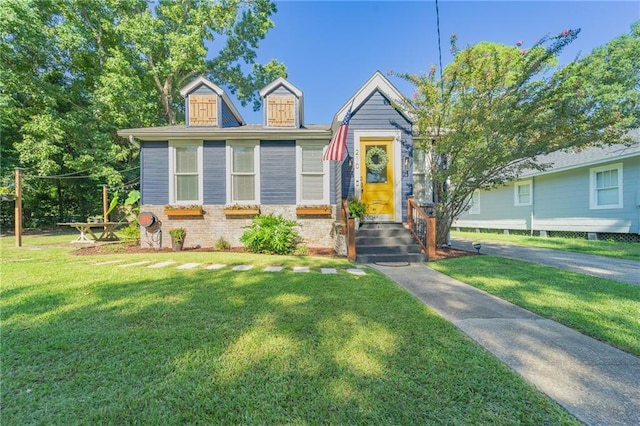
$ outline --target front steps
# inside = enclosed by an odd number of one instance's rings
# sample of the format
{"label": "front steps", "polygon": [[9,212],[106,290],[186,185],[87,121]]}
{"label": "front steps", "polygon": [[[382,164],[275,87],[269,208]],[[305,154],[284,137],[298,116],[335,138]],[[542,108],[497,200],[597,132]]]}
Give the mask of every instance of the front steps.
{"label": "front steps", "polygon": [[391,262],[408,262],[410,263],[427,261],[426,255],[422,253],[420,247],[409,230],[399,223],[363,223],[360,228],[356,233],[356,261],[360,263]]}

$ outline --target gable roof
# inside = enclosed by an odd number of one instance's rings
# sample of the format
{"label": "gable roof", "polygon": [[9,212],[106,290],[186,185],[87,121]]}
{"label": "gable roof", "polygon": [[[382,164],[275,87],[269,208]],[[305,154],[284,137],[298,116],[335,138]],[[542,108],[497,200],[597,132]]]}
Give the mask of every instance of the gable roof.
{"label": "gable roof", "polygon": [[200,86],[203,85],[209,88],[222,98],[234,117],[241,126],[247,124],[231,100],[225,92],[218,86],[213,83],[202,76],[199,76],[183,87],[180,91],[181,96],[185,97]]}
{"label": "gable roof", "polygon": [[640,129],[634,129],[628,134],[635,143],[630,144],[617,144],[601,146],[594,146],[585,148],[579,151],[567,151],[563,150],[557,151],[538,157],[537,160],[539,164],[551,164],[549,168],[543,171],[530,170],[524,173],[519,177],[528,177],[559,172],[581,167],[586,167],[636,156],[640,156]]}
{"label": "gable roof", "polygon": [[270,83],[259,91],[259,95],[263,98],[276,88],[281,85],[287,88],[299,98],[303,98],[303,92],[295,86],[282,77],[279,78]]}
{"label": "gable roof", "polygon": [[352,112],[357,110],[375,91],[380,91],[383,95],[389,99],[399,113],[411,123],[414,121],[409,113],[398,106],[402,104],[404,97],[398,90],[380,71],[376,71],[370,79],[362,86],[358,90],[340,109],[335,115],[332,124],[332,128],[336,128],[342,121],[353,101]]}

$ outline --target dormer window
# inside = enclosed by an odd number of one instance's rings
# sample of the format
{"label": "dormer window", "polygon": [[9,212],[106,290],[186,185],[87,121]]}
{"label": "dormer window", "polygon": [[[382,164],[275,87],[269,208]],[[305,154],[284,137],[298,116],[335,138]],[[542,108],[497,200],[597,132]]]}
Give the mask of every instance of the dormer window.
{"label": "dormer window", "polygon": [[267,121],[266,125],[269,127],[294,127],[296,123],[295,116],[295,97],[292,95],[276,96],[278,95],[272,95],[267,98]]}
{"label": "dormer window", "polygon": [[192,94],[188,96],[189,102],[189,126],[218,126],[218,120],[217,95],[198,95]]}
{"label": "dormer window", "polygon": [[299,128],[303,126],[303,101],[302,92],[283,78],[279,78],[260,90],[260,95],[263,101],[264,115],[264,126],[274,128]]}
{"label": "dormer window", "polygon": [[186,122],[187,126],[230,127],[244,126],[245,122],[225,92],[219,87],[201,76],[192,81],[180,90],[180,94],[185,98],[185,102]]}

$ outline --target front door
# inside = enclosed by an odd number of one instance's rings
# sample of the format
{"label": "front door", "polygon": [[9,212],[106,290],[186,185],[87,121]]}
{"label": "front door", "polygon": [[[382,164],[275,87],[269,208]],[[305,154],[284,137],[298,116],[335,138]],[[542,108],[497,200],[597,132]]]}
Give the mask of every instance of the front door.
{"label": "front door", "polygon": [[360,160],[359,169],[361,172],[361,199],[368,207],[366,213],[369,218],[378,221],[394,221],[394,193],[393,170],[393,138],[386,139],[360,138]]}

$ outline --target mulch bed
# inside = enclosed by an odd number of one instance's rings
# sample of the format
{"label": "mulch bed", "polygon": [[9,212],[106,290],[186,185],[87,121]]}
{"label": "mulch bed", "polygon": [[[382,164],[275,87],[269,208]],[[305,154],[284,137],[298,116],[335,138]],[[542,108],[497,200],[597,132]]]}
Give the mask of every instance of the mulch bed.
{"label": "mulch bed", "polygon": [[[140,247],[139,243],[99,243],[91,246],[81,247],[73,252],[77,255],[95,255],[120,253],[125,254],[171,252],[172,248],[164,248],[160,250]],[[476,254],[471,252],[449,248],[441,248],[436,251],[436,257],[433,261],[448,259]],[[306,251],[308,256],[331,257],[336,257],[336,251],[330,248],[320,248],[308,247]],[[182,251],[191,252],[218,252],[222,251],[210,247],[206,248],[200,247],[185,247]],[[242,247],[236,247],[225,251],[241,253],[248,252]]]}

